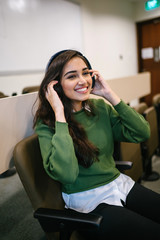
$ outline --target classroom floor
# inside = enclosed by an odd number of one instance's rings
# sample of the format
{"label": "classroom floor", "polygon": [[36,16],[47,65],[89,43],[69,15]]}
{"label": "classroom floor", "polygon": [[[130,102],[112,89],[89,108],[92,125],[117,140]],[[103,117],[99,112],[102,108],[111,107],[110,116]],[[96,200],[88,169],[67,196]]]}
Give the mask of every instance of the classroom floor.
{"label": "classroom floor", "polygon": [[[152,182],[150,181],[142,181],[141,184],[150,189],[156,192],[160,193],[160,179]],[[160,175],[160,157],[154,156],[153,155],[152,162],[152,167],[153,171],[155,171],[159,173]]]}
{"label": "classroom floor", "polygon": [[33,212],[32,207],[20,181],[18,174],[16,173],[15,175],[2,179],[0,179],[0,239],[3,240],[44,240],[45,235],[36,219],[33,218]]}
{"label": "classroom floor", "polygon": [[[0,239],[3,240],[46,240],[45,235],[36,219],[33,218],[33,210],[29,200],[24,190],[19,178],[17,174],[10,177],[0,179]],[[160,179],[153,182],[142,181],[141,184],[159,193],[160,193]],[[153,170],[154,170],[160,173],[160,157],[154,156],[152,160],[153,162]]]}

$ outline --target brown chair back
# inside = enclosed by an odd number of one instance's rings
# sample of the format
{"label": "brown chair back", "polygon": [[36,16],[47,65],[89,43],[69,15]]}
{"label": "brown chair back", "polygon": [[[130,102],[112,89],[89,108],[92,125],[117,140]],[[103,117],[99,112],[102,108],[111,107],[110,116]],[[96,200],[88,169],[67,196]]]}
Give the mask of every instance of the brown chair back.
{"label": "brown chair back", "polygon": [[[18,174],[34,209],[35,210],[39,208],[60,209],[64,209],[64,202],[62,198],[61,190],[61,186],[59,182],[55,181],[48,176],[44,169],[39,145],[38,137],[35,133],[31,136],[26,138],[21,141],[15,146],[14,153],[14,160],[16,169]],[[59,239],[59,232],[53,233],[55,232],[48,233],[46,232],[47,239],[51,240],[55,240]],[[71,236],[70,240],[84,240],[84,237],[80,236],[80,234],[76,231],[74,231]]]}
{"label": "brown chair back", "polygon": [[141,143],[141,147],[143,158],[143,166],[144,174],[143,179],[149,181],[153,181],[159,179],[159,177],[160,177],[158,173],[154,171],[152,171],[152,156],[158,151],[159,145],[158,127],[158,123],[157,118],[156,111],[154,106],[149,107],[148,108],[146,103],[141,103],[134,109],[137,111],[145,117],[145,118],[148,122],[150,126],[150,138],[145,141]]}
{"label": "brown chair back", "polygon": [[137,106],[134,107],[134,108],[138,113],[143,114],[144,112],[148,107],[148,105],[144,102],[139,103]]}
{"label": "brown chair back", "polygon": [[6,95],[2,92],[0,92],[0,98],[4,98],[9,96],[7,95]]}
{"label": "brown chair back", "polygon": [[32,205],[35,210],[40,207],[45,207],[57,209],[62,209],[64,206],[63,200],[62,200],[60,184],[49,177],[46,173],[43,167],[42,159],[39,146],[38,138],[36,134],[31,136],[24,139],[17,144],[14,150],[14,160],[16,168],[20,178],[29,198],[30,198]]}
{"label": "brown chair back", "polygon": [[36,92],[38,91],[40,86],[30,86],[23,88],[22,93],[23,94],[29,93]]}
{"label": "brown chair back", "polygon": [[124,173],[132,178],[133,180],[138,181],[141,179],[143,172],[143,162],[141,150],[141,145],[139,144],[133,143],[121,142],[120,145],[120,160],[125,161],[131,161],[133,164],[132,168],[128,170],[125,170]]}
{"label": "brown chair back", "polygon": [[153,96],[152,102],[154,107],[155,107],[157,116],[158,131],[159,139],[160,142],[160,93],[156,94]]}
{"label": "brown chair back", "polygon": [[[33,134],[32,136],[26,138],[21,141],[15,146],[14,153],[14,160],[16,169],[21,181],[34,209],[35,210],[41,207],[55,209],[64,209],[64,203],[62,198],[61,189],[61,185],[57,182],[50,178],[46,173],[43,167],[42,159],[37,135]],[[58,239],[58,235],[55,233],[46,233],[49,239]]]}
{"label": "brown chair back", "polygon": [[152,102],[154,106],[158,104],[160,104],[160,93],[156,94],[153,96]]}
{"label": "brown chair back", "polygon": [[150,107],[144,111],[143,115],[144,115],[146,119],[149,123],[150,124],[150,128],[151,134],[149,139],[145,142],[147,149],[148,154],[147,152],[148,157],[150,157],[154,154],[157,149],[159,145],[158,129],[157,118],[156,111],[154,107],[152,106]]}

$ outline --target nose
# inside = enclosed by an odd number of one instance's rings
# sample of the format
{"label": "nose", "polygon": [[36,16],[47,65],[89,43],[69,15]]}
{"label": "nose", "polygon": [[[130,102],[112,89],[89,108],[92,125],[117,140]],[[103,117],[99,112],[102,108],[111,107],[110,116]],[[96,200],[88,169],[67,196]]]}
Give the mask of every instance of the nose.
{"label": "nose", "polygon": [[79,77],[78,84],[81,85],[86,84],[87,81],[86,80],[84,76],[82,75],[80,76]]}

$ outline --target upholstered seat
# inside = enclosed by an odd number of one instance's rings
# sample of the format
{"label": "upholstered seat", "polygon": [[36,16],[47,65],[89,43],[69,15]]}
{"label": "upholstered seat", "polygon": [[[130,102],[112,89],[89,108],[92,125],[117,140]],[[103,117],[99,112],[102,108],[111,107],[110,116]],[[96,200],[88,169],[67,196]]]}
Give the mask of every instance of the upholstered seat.
{"label": "upholstered seat", "polygon": [[150,138],[141,144],[142,149],[143,161],[144,176],[143,177],[145,180],[152,181],[159,179],[159,177],[160,177],[158,173],[152,171],[152,158],[154,154],[158,151],[159,146],[158,129],[156,112],[155,108],[153,106],[149,107],[148,107],[146,103],[143,102],[138,105],[135,108],[136,111],[143,115],[148,122],[150,126],[150,129],[151,133]]}
{"label": "upholstered seat", "polygon": [[23,87],[22,94],[30,93],[35,92],[37,92],[39,90],[39,86],[28,86],[24,88]]}
{"label": "upholstered seat", "polygon": [[[62,197],[61,191],[61,187],[60,183],[55,181],[48,176],[43,167],[42,159],[39,146],[38,138],[36,134],[34,134],[31,136],[26,138],[21,141],[15,146],[14,153],[14,160],[16,168],[22,183],[30,200],[34,210],[34,217],[38,219],[43,229],[47,236],[49,240],[64,239],[70,239],[75,240],[84,239],[76,230],[99,228],[102,218],[102,217],[98,215],[92,214],[79,213],[75,211],[68,211],[64,210],[64,203]],[[122,162],[118,162],[120,165],[121,169],[127,169],[132,167],[132,163],[125,162],[124,167]],[[60,239],[58,232],[60,232]]]}

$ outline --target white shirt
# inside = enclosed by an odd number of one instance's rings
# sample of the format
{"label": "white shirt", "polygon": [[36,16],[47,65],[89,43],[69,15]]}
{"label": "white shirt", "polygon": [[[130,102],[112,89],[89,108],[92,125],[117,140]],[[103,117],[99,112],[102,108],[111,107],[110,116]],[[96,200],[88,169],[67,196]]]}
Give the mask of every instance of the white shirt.
{"label": "white shirt", "polygon": [[65,208],[69,208],[77,211],[80,212],[86,213],[90,212],[96,208],[100,203],[106,203],[111,205],[122,206],[123,206],[121,200],[125,203],[126,202],[126,198],[129,192],[133,186],[135,182],[130,177],[126,175],[121,173],[120,176],[113,181],[105,185],[96,188],[81,192],[71,194],[67,194],[62,192],[62,194],[65,204]]}

